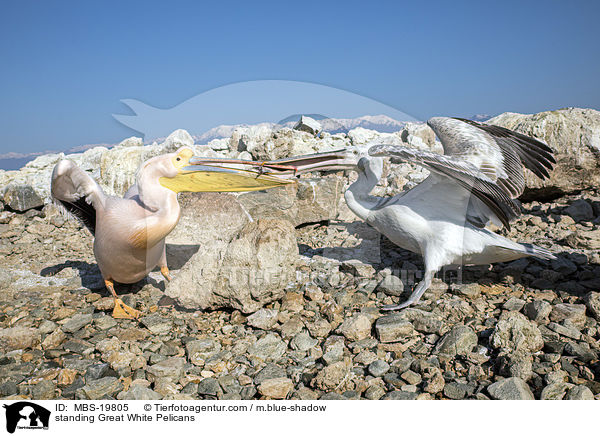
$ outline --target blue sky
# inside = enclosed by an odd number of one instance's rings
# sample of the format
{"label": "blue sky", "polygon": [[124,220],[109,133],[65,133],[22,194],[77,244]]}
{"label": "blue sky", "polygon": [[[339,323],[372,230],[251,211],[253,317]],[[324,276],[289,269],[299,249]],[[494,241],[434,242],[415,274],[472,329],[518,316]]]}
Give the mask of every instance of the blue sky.
{"label": "blue sky", "polygon": [[570,106],[600,108],[600,62],[597,24],[600,2],[587,1],[493,2],[310,2],[60,2],[4,1],[0,5],[0,97],[0,153],[62,150],[85,143],[115,143],[135,133],[112,118],[112,113],[131,114],[120,99],[135,99],[160,108],[168,108],[216,87],[248,80],[279,79],[305,81],[339,88],[372,98],[423,120],[434,115],[470,116],[477,113],[533,112]]}

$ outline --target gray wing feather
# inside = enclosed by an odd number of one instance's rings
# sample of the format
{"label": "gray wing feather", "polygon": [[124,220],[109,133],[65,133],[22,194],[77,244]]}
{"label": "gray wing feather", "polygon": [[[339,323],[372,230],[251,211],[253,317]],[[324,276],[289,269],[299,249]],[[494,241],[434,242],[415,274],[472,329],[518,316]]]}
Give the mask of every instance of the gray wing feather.
{"label": "gray wing feather", "polygon": [[476,166],[509,194],[511,198],[516,198],[521,195],[525,187],[525,181],[523,171],[523,166],[542,179],[549,177],[549,172],[556,163],[552,155],[552,150],[545,144],[540,141],[498,126],[484,124],[461,118],[436,117],[429,120],[428,124],[434,131],[442,143],[446,155],[456,156],[470,162]]}
{"label": "gray wing feather", "polygon": [[[394,156],[420,165],[438,174],[452,179],[483,202],[490,210],[506,227],[510,228],[509,221],[520,214],[519,206],[510,197],[507,192],[471,163],[451,156],[440,155],[436,153],[399,146],[389,145],[377,145],[369,149],[369,155],[374,156]],[[480,226],[484,222],[480,220],[473,223]]]}

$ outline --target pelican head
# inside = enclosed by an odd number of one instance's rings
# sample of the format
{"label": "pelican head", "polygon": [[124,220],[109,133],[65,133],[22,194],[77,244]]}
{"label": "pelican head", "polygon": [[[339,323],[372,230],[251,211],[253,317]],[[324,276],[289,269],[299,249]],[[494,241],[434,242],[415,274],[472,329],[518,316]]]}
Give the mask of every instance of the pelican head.
{"label": "pelican head", "polygon": [[294,183],[292,180],[286,180],[266,174],[260,174],[255,171],[250,171],[228,167],[221,164],[193,165],[189,163],[203,159],[199,157],[195,157],[192,149],[188,147],[182,147],[175,152],[151,159],[144,165],[153,164],[160,175],[159,182],[162,186],[176,192],[240,192],[258,190]]}
{"label": "pelican head", "polygon": [[383,159],[378,157],[361,157],[358,161],[356,167],[357,171],[361,177],[361,175],[365,177],[369,180],[379,181],[382,175],[383,171]]}

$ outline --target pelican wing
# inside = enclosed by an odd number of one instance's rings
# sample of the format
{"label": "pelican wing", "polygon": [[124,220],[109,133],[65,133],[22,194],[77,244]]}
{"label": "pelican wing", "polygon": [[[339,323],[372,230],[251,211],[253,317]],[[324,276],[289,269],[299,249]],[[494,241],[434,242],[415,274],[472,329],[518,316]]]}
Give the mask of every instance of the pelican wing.
{"label": "pelican wing", "polygon": [[69,160],[60,160],[54,168],[51,179],[51,194],[53,198],[69,212],[86,226],[93,235],[95,233],[96,219],[96,209],[103,206],[106,197],[100,186],[84,171],[79,168],[75,163]]}
{"label": "pelican wing", "polygon": [[160,184],[176,192],[241,192],[262,190],[295,183],[295,180],[289,180],[251,170],[243,170],[218,166],[204,165],[192,165],[184,168],[184,171],[172,178],[164,177],[159,178]]}
{"label": "pelican wing", "polygon": [[525,187],[525,181],[523,173],[523,166],[542,179],[549,177],[549,172],[555,163],[551,149],[545,144],[535,139],[502,127],[484,124],[469,120],[458,118],[437,117],[429,119],[428,124],[434,131],[442,143],[446,155],[452,156],[471,163],[507,192],[511,198],[516,198],[521,195]]}
{"label": "pelican wing", "polygon": [[[439,175],[452,179],[484,203],[503,225],[510,229],[510,220],[520,215],[519,207],[502,187],[496,184],[491,178],[472,163],[453,156],[440,155],[436,153],[395,145],[377,145],[369,149],[369,155],[374,156],[391,156],[420,165]],[[479,226],[489,219],[479,220],[475,224]],[[481,215],[481,212],[476,215]]]}

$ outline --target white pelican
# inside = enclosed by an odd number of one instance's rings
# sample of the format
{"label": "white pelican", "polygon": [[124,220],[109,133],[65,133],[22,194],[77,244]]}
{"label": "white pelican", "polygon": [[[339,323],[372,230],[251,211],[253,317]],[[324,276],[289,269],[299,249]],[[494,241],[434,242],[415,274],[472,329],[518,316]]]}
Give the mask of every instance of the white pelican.
{"label": "white pelican", "polygon": [[[115,299],[114,318],[137,318],[140,312],[124,304],[114,291],[114,281],[122,283],[133,283],[142,279],[158,265],[164,278],[170,280],[165,250],[165,238],[174,228],[181,216],[176,194],[183,191],[202,192],[260,190],[288,184],[295,181],[256,172],[223,167],[188,165],[193,153],[190,148],[184,147],[175,152],[149,159],[141,165],[136,177],[137,181],[122,198],[106,195],[98,184],[86,173],[69,160],[60,160],[52,172],[51,191],[53,198],[84,223],[94,236],[94,254],[106,286]],[[273,163],[272,171],[279,167]]]}
{"label": "white pelican", "polygon": [[[472,265],[506,261],[531,256],[547,259],[555,258],[548,250],[534,245],[514,242],[485,228],[489,224],[509,227],[509,221],[520,214],[520,206],[513,200],[522,193],[525,186],[523,166],[542,179],[547,177],[555,162],[550,148],[542,142],[504,128],[456,118],[435,117],[427,122],[443,144],[444,155],[401,146],[377,145],[369,149],[369,157],[360,158],[357,167],[359,178],[346,190],[345,197],[348,207],[357,215],[402,248],[422,255],[425,263],[424,278],[417,284],[408,300],[401,304],[383,307],[387,310],[402,309],[417,302],[428,288],[436,272],[445,265]],[[368,196],[382,175],[383,162],[380,156],[391,156],[422,166],[430,171],[430,175],[420,184],[403,194],[386,198]]]}

